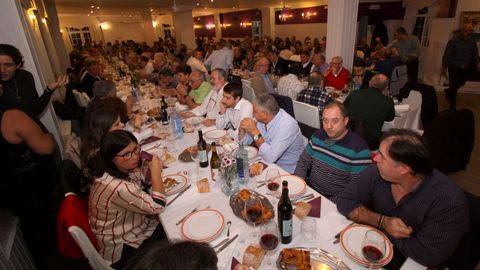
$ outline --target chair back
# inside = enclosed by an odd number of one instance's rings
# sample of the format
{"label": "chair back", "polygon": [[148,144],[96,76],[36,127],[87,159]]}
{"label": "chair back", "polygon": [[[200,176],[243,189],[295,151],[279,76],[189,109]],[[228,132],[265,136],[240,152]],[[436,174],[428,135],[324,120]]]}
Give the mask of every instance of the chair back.
{"label": "chair back", "polygon": [[243,98],[251,102],[256,98],[253,88],[248,84],[242,82],[243,94]]}
{"label": "chair back", "polygon": [[289,97],[276,94],[271,94],[276,100],[280,108],[282,109],[289,114],[294,118],[295,118],[294,110],[293,108],[293,104],[291,98]]}
{"label": "chair back", "polygon": [[295,117],[297,121],[306,125],[319,129],[320,127],[320,120],[319,111],[318,107],[305,103],[294,100],[292,100],[293,104],[293,108]]}
{"label": "chair back", "polygon": [[78,259],[83,258],[87,258],[91,267],[95,270],[108,270],[112,269],[107,261],[102,258],[98,252],[99,248],[97,241],[90,227],[88,220],[88,205],[86,200],[73,193],[67,193],[64,200],[61,205],[57,219],[58,239],[58,247],[60,254],[70,258]]}
{"label": "chair back", "polygon": [[88,105],[89,99],[89,97],[87,100],[83,94],[74,89],[72,92],[77,103],[80,107],[86,107]]}
{"label": "chair back", "polygon": [[420,129],[421,125],[421,118],[420,120],[422,101],[422,96],[420,92],[416,91],[411,91],[409,95],[406,99],[404,99],[402,103],[410,105],[410,109],[408,113],[407,114],[406,122],[404,127],[406,128],[413,129]]}
{"label": "chair back", "polygon": [[400,94],[400,91],[405,85],[408,81],[408,78],[407,69],[406,65],[401,65],[396,67],[393,71],[391,76],[390,87],[390,92],[392,96],[396,96]]}
{"label": "chair back", "polygon": [[97,251],[87,235],[80,227],[76,226],[70,226],[68,229],[72,237],[79,246],[87,258],[91,267],[95,270],[114,270],[110,266],[108,262],[103,259]]}

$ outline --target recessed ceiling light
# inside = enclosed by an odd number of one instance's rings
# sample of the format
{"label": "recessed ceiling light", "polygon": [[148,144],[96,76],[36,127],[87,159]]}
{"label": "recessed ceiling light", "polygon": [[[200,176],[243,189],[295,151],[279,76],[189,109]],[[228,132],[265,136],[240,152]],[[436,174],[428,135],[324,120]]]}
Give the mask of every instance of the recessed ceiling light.
{"label": "recessed ceiling light", "polygon": [[209,0],[213,3],[215,1],[213,0]]}
{"label": "recessed ceiling light", "polygon": [[90,14],[87,14],[87,16],[90,16]]}
{"label": "recessed ceiling light", "polygon": [[198,2],[195,4],[198,6],[201,4]]}
{"label": "recessed ceiling light", "polygon": [[132,17],[131,13],[129,16],[130,17]]}
{"label": "recessed ceiling light", "polygon": [[100,9],[100,6],[97,6],[97,9]]}
{"label": "recessed ceiling light", "polygon": [[152,8],[151,7],[150,12],[153,12],[155,10]]}
{"label": "recessed ceiling light", "polygon": [[235,9],[237,7],[233,6],[232,9]]}
{"label": "recessed ceiling light", "polygon": [[90,13],[93,13],[93,11],[90,11]]}
{"label": "recessed ceiling light", "polygon": [[94,8],[93,4],[91,7],[92,8]]}

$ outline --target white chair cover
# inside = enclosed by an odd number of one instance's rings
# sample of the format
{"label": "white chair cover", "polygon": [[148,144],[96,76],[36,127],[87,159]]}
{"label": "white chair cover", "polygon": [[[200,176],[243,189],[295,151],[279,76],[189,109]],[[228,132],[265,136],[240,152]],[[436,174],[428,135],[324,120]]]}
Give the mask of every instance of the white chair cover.
{"label": "white chair cover", "polygon": [[407,112],[407,117],[406,122],[404,127],[407,128],[416,130],[421,129],[420,115],[421,113],[422,96],[420,92],[411,90],[409,95],[402,103],[410,105],[410,109],[408,113]]}
{"label": "white chair cover", "polygon": [[80,107],[86,107],[88,105],[89,99],[86,99],[84,95],[81,93],[74,89],[72,92],[77,103]]}
{"label": "white chair cover", "polygon": [[306,125],[319,129],[320,127],[320,120],[319,111],[317,107],[312,105],[294,100],[292,100],[295,117],[297,121]]}
{"label": "white chair cover", "polygon": [[88,259],[90,266],[95,270],[114,270],[110,266],[108,262],[103,259],[97,251],[85,233],[80,227],[76,226],[70,226],[68,230],[72,237],[79,246],[87,259]]}

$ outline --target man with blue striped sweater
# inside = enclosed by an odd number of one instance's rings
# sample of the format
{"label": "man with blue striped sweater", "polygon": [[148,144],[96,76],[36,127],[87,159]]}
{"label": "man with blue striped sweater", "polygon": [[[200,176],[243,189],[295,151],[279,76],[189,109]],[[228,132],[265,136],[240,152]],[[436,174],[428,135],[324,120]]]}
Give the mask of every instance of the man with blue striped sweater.
{"label": "man with blue striped sweater", "polygon": [[335,203],[337,195],[345,188],[350,181],[354,180],[361,171],[371,164],[371,154],[367,143],[358,135],[348,129],[347,125],[349,120],[344,106],[337,102],[331,102],[324,108],[322,116],[323,129],[320,129],[313,134],[308,144],[299,159],[294,174],[304,178],[311,187]]}

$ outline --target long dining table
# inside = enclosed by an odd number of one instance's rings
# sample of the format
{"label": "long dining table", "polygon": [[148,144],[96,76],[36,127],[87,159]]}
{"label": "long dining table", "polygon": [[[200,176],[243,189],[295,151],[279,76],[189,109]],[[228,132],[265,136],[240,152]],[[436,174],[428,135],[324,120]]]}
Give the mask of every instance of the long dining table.
{"label": "long dining table", "polygon": [[[217,252],[218,262],[218,269],[233,269],[233,265],[242,261],[243,255],[248,245],[259,243],[259,239],[252,239],[251,234],[254,228],[243,220],[235,215],[229,203],[230,198],[224,194],[221,190],[219,181],[212,180],[210,167],[200,168],[198,161],[184,162],[178,159],[179,154],[188,147],[196,145],[198,138],[197,131],[201,130],[205,133],[216,128],[214,127],[206,127],[201,124],[195,126],[195,130],[191,133],[184,133],[182,138],[175,139],[172,134],[172,123],[165,126],[160,122],[153,121],[154,126],[150,123],[144,125],[140,133],[135,134],[140,141],[152,135],[169,134],[166,138],[143,145],[142,149],[151,154],[163,155],[166,151],[175,158],[175,162],[170,163],[163,169],[162,176],[177,174],[185,176],[190,186],[158,216],[170,242],[186,240],[181,231],[182,224],[178,222],[189,214],[204,209],[210,209],[218,211],[223,217],[224,223],[231,222],[229,227],[231,239],[238,234],[236,239],[222,251]],[[340,243],[336,241],[340,232],[352,223],[337,211],[335,204],[308,186],[303,194],[313,194],[314,199],[308,201],[321,198],[319,217],[306,217],[315,220],[316,236],[312,239],[305,239],[300,231],[302,220],[293,215],[293,239],[291,243],[285,245],[280,243],[271,258],[272,264],[267,266],[265,258],[259,269],[277,269],[276,262],[282,249],[294,247],[315,248],[324,250],[345,263],[351,269],[366,269],[362,265],[358,264],[343,251]],[[252,189],[267,198],[271,198],[265,185],[259,187],[255,182],[265,180],[268,169],[276,168],[282,176],[289,174],[275,164],[268,164],[259,157],[255,158],[269,166],[258,176],[250,178]],[[139,110],[146,110],[152,107],[159,106],[159,100],[147,98],[140,96],[136,106]],[[204,178],[208,179],[210,191],[206,193],[199,193],[196,185],[196,181]],[[209,239],[209,244],[214,246],[226,239],[227,226],[223,226],[222,232],[214,239]],[[121,86],[117,95],[125,99],[128,92],[127,83],[117,82]],[[422,267],[409,259],[409,269],[422,269]],[[275,212],[273,220],[277,222],[277,205],[272,205]],[[167,197],[167,203],[177,197],[178,193]],[[147,85],[143,92],[153,89],[151,85]],[[227,153],[225,149],[220,151],[220,154]],[[207,144],[213,141],[206,138]]]}

